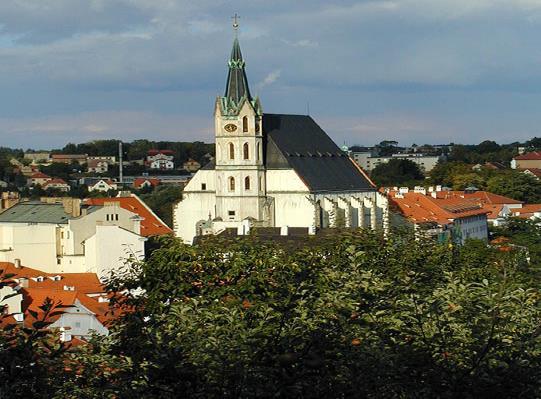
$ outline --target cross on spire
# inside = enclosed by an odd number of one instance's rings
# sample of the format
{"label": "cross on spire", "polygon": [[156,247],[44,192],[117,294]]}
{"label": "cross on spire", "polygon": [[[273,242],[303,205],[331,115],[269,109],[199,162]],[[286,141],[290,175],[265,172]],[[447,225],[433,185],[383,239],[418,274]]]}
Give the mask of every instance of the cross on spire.
{"label": "cross on spire", "polygon": [[233,27],[236,33],[238,31],[239,25],[239,21],[240,17],[236,12],[235,15],[232,17],[231,17],[233,20]]}

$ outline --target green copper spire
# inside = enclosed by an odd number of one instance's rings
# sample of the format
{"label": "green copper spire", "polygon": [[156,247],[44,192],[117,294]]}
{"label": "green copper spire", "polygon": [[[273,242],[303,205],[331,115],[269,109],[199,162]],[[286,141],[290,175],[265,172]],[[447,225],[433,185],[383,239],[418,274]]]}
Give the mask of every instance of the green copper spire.
{"label": "green copper spire", "polygon": [[238,39],[235,37],[230,58],[228,63],[229,69],[226,85],[225,97],[228,102],[232,103],[233,106],[239,106],[243,100],[253,101],[249,89],[245,68],[245,62],[243,59]]}

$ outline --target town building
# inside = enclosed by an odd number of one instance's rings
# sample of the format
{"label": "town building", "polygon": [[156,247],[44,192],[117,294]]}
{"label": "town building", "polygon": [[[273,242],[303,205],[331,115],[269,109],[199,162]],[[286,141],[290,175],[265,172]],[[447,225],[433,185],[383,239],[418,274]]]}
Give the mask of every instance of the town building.
{"label": "town building", "polygon": [[139,234],[144,237],[148,237],[173,234],[172,230],[159,216],[154,213],[150,207],[135,194],[120,192],[117,197],[111,198],[89,198],[84,200],[84,205],[99,206],[103,206],[107,203],[116,203],[122,208],[138,215],[140,222],[140,229]]}
{"label": "town building", "polygon": [[53,180],[53,178],[41,172],[34,172],[27,180],[27,185],[30,186],[45,186],[49,181]]}
{"label": "town building", "polygon": [[146,161],[147,165],[150,169],[167,170],[173,170],[175,166],[174,165],[174,152],[170,150],[157,150],[149,150]]}
{"label": "town building", "polygon": [[17,192],[9,192],[8,191],[0,193],[0,213],[7,209],[8,209],[17,204],[20,200],[20,194]]}
{"label": "town building", "polygon": [[110,179],[100,179],[100,180],[95,183],[95,184],[88,186],[88,191],[91,192],[95,191],[106,192],[107,192],[119,189],[117,183]]}
{"label": "town building", "polygon": [[536,179],[537,180],[541,180],[541,168],[528,168],[523,170],[523,173],[528,175]]}
{"label": "town building", "polygon": [[71,188],[69,184],[67,183],[62,179],[52,179],[48,181],[41,187],[45,190],[52,189],[64,192],[68,192]]}
{"label": "town building", "polygon": [[117,163],[116,158],[115,156],[87,156],[87,162],[92,161],[102,161],[106,162],[110,165],[116,164]]}
{"label": "town building", "polygon": [[95,273],[49,273],[33,268],[22,266],[19,259],[12,263],[0,263],[0,267],[5,275],[10,275],[6,285],[0,291],[0,306],[5,306],[4,312],[7,316],[2,319],[2,324],[17,324],[28,327],[43,315],[41,307],[48,298],[55,304],[61,303],[64,307],[49,317],[48,321],[52,322],[48,329],[58,332],[62,341],[75,343],[79,340],[87,340],[95,333],[102,335],[108,334],[107,326],[112,317],[109,307],[109,296]]}
{"label": "town building", "polygon": [[418,190],[412,192],[406,188],[402,188],[397,191],[387,192],[393,217],[394,224],[413,224],[417,231],[421,231],[425,234],[436,237],[439,242],[453,242],[461,245],[468,239],[477,239],[488,240],[487,210],[477,202],[454,196],[448,197],[438,196],[436,192],[426,193],[426,191]]}
{"label": "town building", "polygon": [[133,182],[133,187],[137,189],[151,188],[155,188],[156,187],[160,184],[160,180],[155,178],[136,178]]}
{"label": "town building", "polygon": [[54,154],[51,157],[51,161],[54,163],[75,164],[74,163],[81,165],[87,162],[87,154]]}
{"label": "town building", "polygon": [[109,169],[109,162],[105,160],[95,159],[89,159],[87,162],[87,169],[89,173],[99,173],[97,174],[106,173]]}
{"label": "town building", "polygon": [[532,168],[537,169],[541,169],[541,151],[535,151],[531,152],[525,153],[524,154],[516,156],[512,159],[511,164],[511,169],[528,169]]}
{"label": "town building", "polygon": [[310,116],[302,115],[269,114],[263,113],[259,99],[251,96],[238,38],[235,38],[229,64],[225,95],[217,98],[214,111],[216,151],[216,159],[199,170],[184,188],[182,200],[176,204],[174,212],[174,233],[186,243],[192,243],[195,237],[204,234],[218,234],[229,229],[234,229],[242,235],[254,227],[303,228],[312,235],[319,229],[331,227],[359,227],[386,228],[388,217],[387,197],[380,194],[370,180],[345,152],[341,150]]}
{"label": "town building", "polygon": [[125,260],[131,257],[141,260],[144,255],[144,246],[145,238],[141,236],[141,217],[135,212],[124,209],[116,201],[104,201],[102,205],[81,205],[81,200],[69,198],[44,198],[40,201],[21,202],[0,214],[0,262],[14,262],[18,258],[23,264],[33,267],[38,267],[48,273],[71,273],[92,272],[104,277],[112,270],[123,266]]}
{"label": "town building", "polygon": [[387,163],[393,159],[406,159],[411,161],[418,165],[419,168],[422,172],[427,173],[431,171],[439,162],[446,158],[443,156],[432,156],[419,153],[403,153],[393,154],[390,156],[380,156],[371,151],[366,151],[364,152],[353,152],[352,157],[363,170],[370,172],[378,166]]}
{"label": "town building", "polygon": [[48,152],[33,152],[31,153],[24,153],[24,159],[30,160],[33,164],[49,164],[51,161],[51,154]]}
{"label": "town building", "polygon": [[193,172],[192,173],[197,171],[201,168],[201,164],[198,162],[190,158],[185,162],[183,164],[183,169],[189,172]]}

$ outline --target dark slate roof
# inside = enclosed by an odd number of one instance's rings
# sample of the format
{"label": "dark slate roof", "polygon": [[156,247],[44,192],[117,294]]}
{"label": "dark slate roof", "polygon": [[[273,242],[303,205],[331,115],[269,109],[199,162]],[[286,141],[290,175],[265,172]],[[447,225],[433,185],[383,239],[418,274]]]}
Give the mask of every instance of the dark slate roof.
{"label": "dark slate roof", "polygon": [[310,116],[300,115],[263,114],[263,131],[266,137],[265,158],[265,164],[268,169],[288,169],[293,168],[312,192],[354,191],[370,191],[375,189],[368,179],[353,162],[332,140]]}

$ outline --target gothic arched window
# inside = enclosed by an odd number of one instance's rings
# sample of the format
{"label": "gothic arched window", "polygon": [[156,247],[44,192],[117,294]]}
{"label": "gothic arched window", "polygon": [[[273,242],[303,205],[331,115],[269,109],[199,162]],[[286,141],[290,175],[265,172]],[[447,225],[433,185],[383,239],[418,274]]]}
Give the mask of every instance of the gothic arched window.
{"label": "gothic arched window", "polygon": [[260,159],[260,144],[258,143],[256,143],[256,160],[259,161]]}
{"label": "gothic arched window", "polygon": [[248,143],[244,143],[243,148],[243,156],[244,160],[248,160],[249,158],[249,147]]}
{"label": "gothic arched window", "polygon": [[244,116],[242,122],[243,128],[243,132],[248,132],[248,117],[246,116]]}
{"label": "gothic arched window", "polygon": [[229,159],[233,160],[235,157],[235,148],[233,143],[229,143]]}
{"label": "gothic arched window", "polygon": [[235,191],[235,181],[234,177],[229,177],[229,191]]}
{"label": "gothic arched window", "polygon": [[250,190],[250,177],[246,176],[248,177],[245,177],[244,182],[245,190]]}

